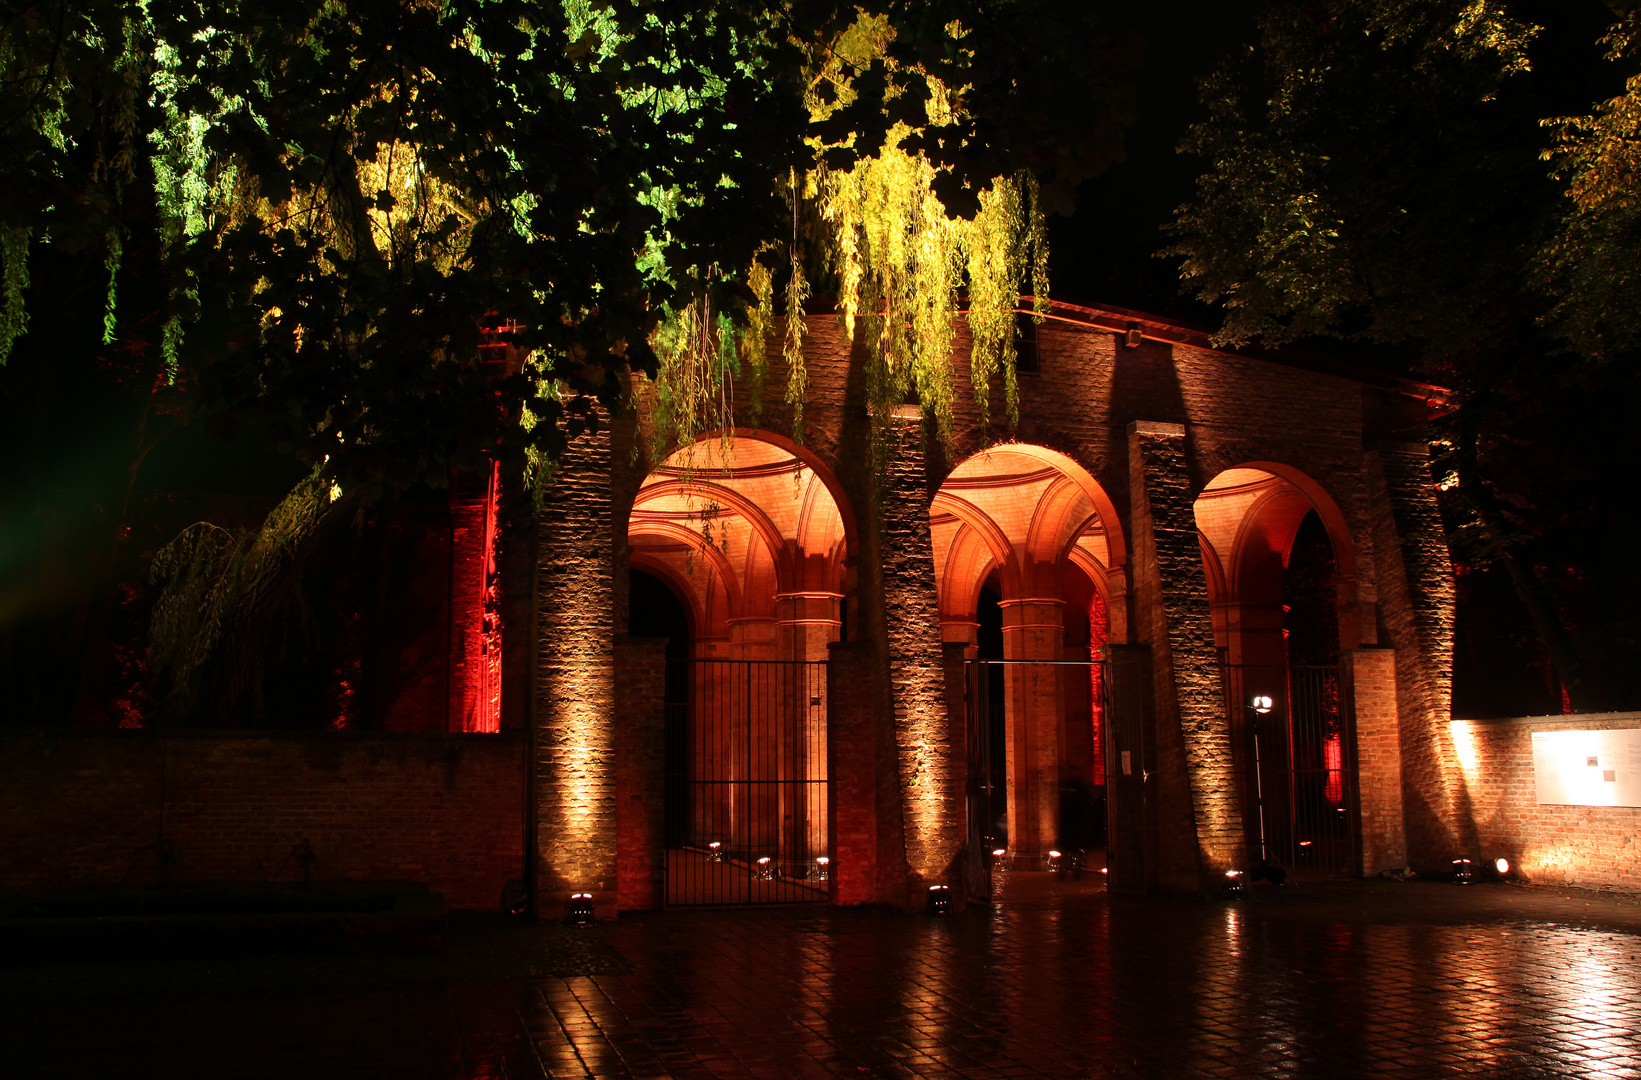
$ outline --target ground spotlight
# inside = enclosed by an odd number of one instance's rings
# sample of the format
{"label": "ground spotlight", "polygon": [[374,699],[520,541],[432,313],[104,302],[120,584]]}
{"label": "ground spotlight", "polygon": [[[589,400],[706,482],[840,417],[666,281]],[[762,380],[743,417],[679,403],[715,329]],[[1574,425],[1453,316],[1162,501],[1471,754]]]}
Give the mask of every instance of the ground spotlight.
{"label": "ground spotlight", "polygon": [[927,912],[932,916],[943,916],[951,914],[951,903],[949,886],[943,885],[933,885],[928,888]]}
{"label": "ground spotlight", "polygon": [[1468,885],[1473,884],[1475,879],[1472,861],[1468,858],[1459,858],[1452,861],[1453,871],[1453,882],[1457,885]]}
{"label": "ground spotlight", "polygon": [[720,863],[724,861],[724,855],[721,842],[714,841],[708,844],[708,862]]}
{"label": "ground spotlight", "polygon": [[1231,899],[1240,899],[1246,896],[1243,871],[1233,869],[1225,872],[1226,882],[1226,896]]}
{"label": "ground spotlight", "polygon": [[758,858],[756,865],[756,872],[758,880],[774,880],[777,875],[777,866],[769,855]]}
{"label": "ground spotlight", "polygon": [[1052,850],[1048,852],[1049,859],[1048,868],[1051,873],[1062,874],[1069,870],[1068,861],[1062,852],[1058,850]]}
{"label": "ground spotlight", "polygon": [[583,927],[591,925],[594,921],[594,906],[592,893],[571,893],[564,922],[570,926]]}
{"label": "ground spotlight", "polygon": [[824,882],[829,880],[830,870],[830,858],[825,856],[820,856],[815,861],[814,881]]}

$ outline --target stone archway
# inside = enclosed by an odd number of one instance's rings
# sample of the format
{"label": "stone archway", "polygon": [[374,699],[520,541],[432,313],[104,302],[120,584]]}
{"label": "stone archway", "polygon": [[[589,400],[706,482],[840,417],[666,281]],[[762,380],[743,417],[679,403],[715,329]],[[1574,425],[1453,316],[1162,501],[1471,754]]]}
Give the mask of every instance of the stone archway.
{"label": "stone archway", "polygon": [[[1240,785],[1247,850],[1251,859],[1269,858],[1291,869],[1350,870],[1356,865],[1353,837],[1357,831],[1350,783],[1353,729],[1339,653],[1360,646],[1355,594],[1355,547],[1335,502],[1311,478],[1286,466],[1258,463],[1224,470],[1205,487],[1195,505],[1217,646],[1222,658],[1226,713]],[[1295,621],[1298,610],[1322,617]]]}
{"label": "stone archway", "polygon": [[681,786],[688,796],[668,799],[688,820],[667,823],[669,904],[826,900],[830,846],[825,667],[829,645],[841,635],[844,562],[853,542],[852,523],[835,496],[836,484],[820,463],[786,441],[763,432],[739,431],[707,437],[669,456],[646,475],[637,491],[627,525],[631,565],[662,575],[686,598],[696,625],[690,646],[687,711],[669,729],[666,766],[670,789]]}
{"label": "stone archway", "polygon": [[931,523],[943,641],[977,655],[980,593],[987,580],[995,582],[1002,614],[1004,708],[1000,719],[1005,728],[1008,851],[1015,866],[1041,868],[1051,847],[1070,841],[1071,817],[1066,808],[1068,790],[1091,802],[1105,782],[1094,747],[1099,743],[1098,682],[1090,676],[1088,660],[1106,643],[1126,640],[1126,545],[1113,504],[1085,468],[1064,455],[1030,444],[1003,444],[968,458],[950,472],[931,503]]}

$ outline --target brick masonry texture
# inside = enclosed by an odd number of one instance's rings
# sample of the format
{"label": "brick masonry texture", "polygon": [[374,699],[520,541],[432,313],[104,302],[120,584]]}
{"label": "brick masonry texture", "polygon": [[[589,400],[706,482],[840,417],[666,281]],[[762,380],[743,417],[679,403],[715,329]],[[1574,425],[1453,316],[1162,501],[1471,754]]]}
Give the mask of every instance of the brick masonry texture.
{"label": "brick masonry texture", "polygon": [[1641,712],[1454,722],[1455,742],[1469,744],[1445,762],[1452,783],[1465,786],[1475,827],[1475,847],[1460,850],[1489,861],[1503,855],[1535,882],[1641,889],[1641,808],[1537,804],[1531,742],[1534,731],[1641,729]]}
{"label": "brick masonry texture", "polygon": [[966,757],[962,738],[953,739],[953,726],[946,707],[946,686],[925,469],[916,426],[908,424],[897,430],[882,496],[882,572],[885,605],[888,611],[887,640],[907,863],[918,884],[955,883],[956,861],[963,841],[965,816],[963,797]]}
{"label": "brick masonry texture", "polygon": [[[946,704],[928,518],[929,503],[952,468],[991,445],[1018,440],[1064,454],[1094,478],[1116,509],[1107,531],[1121,542],[1110,570],[1112,644],[1150,644],[1157,709],[1153,882],[1161,888],[1197,890],[1206,871],[1242,861],[1245,838],[1194,506],[1203,489],[1228,468],[1253,466],[1293,480],[1317,505],[1337,549],[1342,647],[1355,653],[1352,692],[1371,724],[1359,742],[1364,858],[1374,866],[1446,852],[1465,816],[1464,793],[1447,778],[1453,583],[1423,448],[1384,441],[1419,437],[1425,404],[1392,388],[1329,373],[1148,338],[1132,349],[1107,329],[1051,320],[1038,330],[1039,372],[1020,375],[1020,422],[1005,423],[1001,379],[992,383],[988,409],[977,407],[967,375],[968,333],[960,322],[955,353],[955,445],[939,447],[908,422],[881,475],[869,454],[863,349],[843,337],[840,319],[814,315],[804,344],[809,390],[800,445],[834,480],[851,533],[844,569],[849,641],[833,654],[830,743],[834,766],[838,900],[890,900],[909,883],[949,875],[964,835],[961,721]],[[578,441],[538,524],[537,628],[537,791],[543,889],[612,888],[616,846],[607,723],[613,709],[610,635],[624,620],[625,518],[647,466],[616,434]],[[793,436],[776,333],[758,414],[741,386],[734,419],[742,432]],[[851,676],[840,685],[837,666],[846,652]]]}
{"label": "brick masonry texture", "polygon": [[1362,649],[1349,651],[1344,658],[1347,685],[1354,713],[1357,772],[1357,797],[1361,836],[1361,870],[1371,876],[1384,870],[1401,868],[1407,864],[1407,849],[1403,816],[1400,727],[1396,707],[1395,655],[1388,649]]}
{"label": "brick masonry texture", "polygon": [[540,917],[557,917],[571,892],[591,891],[599,917],[613,917],[616,910],[616,773],[614,765],[614,558],[612,535],[610,426],[605,421],[596,433],[572,439],[537,517],[536,614],[536,725],[533,749],[535,821],[535,900]]}
{"label": "brick masonry texture", "polygon": [[645,910],[662,906],[665,866],[663,842],[666,640],[633,638],[622,635],[615,639],[616,680],[615,755],[617,778],[618,871],[617,875],[619,907],[623,910]]}
{"label": "brick masonry texture", "polygon": [[1430,477],[1424,444],[1386,444],[1367,454],[1364,472],[1372,504],[1381,616],[1395,651],[1398,713],[1400,717],[1403,806],[1410,864],[1421,869],[1440,870],[1450,863],[1453,851],[1472,847],[1465,792],[1446,766],[1454,754],[1450,732],[1454,577]]}
{"label": "brick masonry texture", "polygon": [[504,884],[524,871],[523,742],[519,734],[464,734],[213,731],[148,732],[51,730],[0,734],[0,893],[19,894],[155,882],[157,867],[153,854],[135,855],[159,835],[163,788],[164,833],[175,853],[171,879],[178,883],[252,883],[301,880],[301,867],[286,857],[303,837],[312,845],[315,881],[419,881],[442,893],[450,907],[495,910]]}
{"label": "brick masonry texture", "polygon": [[[1218,670],[1218,658],[1193,507],[1194,497],[1185,463],[1183,426],[1137,422],[1129,426],[1137,552],[1136,582],[1144,582],[1145,595],[1138,604],[1157,671],[1157,711],[1160,783],[1169,784],[1174,762],[1182,762],[1202,872],[1208,873],[1241,864],[1242,828],[1237,781]],[[1186,865],[1166,866],[1163,872],[1186,875]]]}

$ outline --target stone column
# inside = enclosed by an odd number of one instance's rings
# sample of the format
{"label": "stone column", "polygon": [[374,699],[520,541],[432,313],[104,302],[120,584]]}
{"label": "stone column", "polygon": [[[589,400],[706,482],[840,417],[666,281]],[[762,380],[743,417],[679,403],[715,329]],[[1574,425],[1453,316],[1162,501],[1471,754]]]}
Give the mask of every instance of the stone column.
{"label": "stone column", "polygon": [[1164,890],[1197,891],[1243,860],[1242,818],[1230,729],[1224,715],[1223,692],[1194,509],[1194,492],[1187,467],[1184,425],[1137,421],[1128,426],[1132,508],[1135,638],[1151,648],[1155,683],[1157,765],[1157,846],[1154,881]]}
{"label": "stone column", "polygon": [[1398,869],[1408,864],[1403,814],[1401,748],[1396,702],[1395,657],[1390,649],[1357,649],[1342,653],[1343,677],[1354,720],[1356,794],[1360,827],[1361,871],[1370,878],[1385,869]]}
{"label": "stone column", "polygon": [[599,918],[614,918],[617,909],[613,651],[614,583],[612,531],[610,427],[602,423],[597,431],[570,440],[555,478],[546,492],[537,523],[535,663],[536,679],[532,794],[534,809],[534,897],[538,919],[560,918],[571,892],[591,892]]}
{"label": "stone column", "polygon": [[621,910],[646,910],[661,907],[664,894],[664,791],[666,639],[630,638],[624,635],[615,638],[616,680],[615,770],[617,778],[618,903]]}
{"label": "stone column", "polygon": [[886,436],[895,440],[881,484],[881,561],[891,695],[908,868],[914,893],[935,883],[958,884],[958,858],[963,844],[965,755],[963,742],[953,743],[947,717],[940,617],[933,552],[927,470],[917,430],[907,424]]}
{"label": "stone column", "polygon": [[[1060,669],[1056,664],[1008,664],[1006,668],[1007,692],[1006,705],[1009,847],[1016,869],[1047,869],[1047,852],[1058,843],[1060,736],[1064,711]],[[1063,655],[1062,599],[1039,597],[1002,600],[1004,657],[1009,660],[1059,661]]]}
{"label": "stone column", "polygon": [[1475,844],[1467,795],[1461,778],[1453,775],[1447,764],[1455,760],[1450,721],[1455,582],[1424,443],[1386,443],[1366,455],[1365,467],[1378,585],[1379,611],[1395,655],[1395,684],[1399,718],[1403,804],[1409,862],[1417,869],[1450,871],[1452,857],[1469,853]]}

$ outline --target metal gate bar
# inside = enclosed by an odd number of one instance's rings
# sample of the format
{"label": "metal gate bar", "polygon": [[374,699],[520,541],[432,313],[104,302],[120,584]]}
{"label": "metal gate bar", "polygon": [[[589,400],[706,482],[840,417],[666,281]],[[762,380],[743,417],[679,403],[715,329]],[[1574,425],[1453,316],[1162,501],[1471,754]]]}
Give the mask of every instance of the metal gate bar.
{"label": "metal gate bar", "polygon": [[[1355,782],[1350,720],[1338,668],[1329,666],[1226,665],[1227,716],[1237,741],[1250,858],[1259,851],[1253,777],[1253,733],[1257,725],[1265,807],[1266,841],[1272,860],[1290,869],[1347,872],[1355,870]],[[1260,716],[1249,704],[1256,695],[1272,698],[1270,712]]]}
{"label": "metal gate bar", "polygon": [[[1133,712],[1133,729],[1138,732],[1139,698],[1125,693],[1129,683],[1114,689],[1104,660],[975,659],[965,662],[967,769],[966,797],[967,827],[963,881],[970,899],[983,902],[992,899],[992,849],[1009,847],[1010,823],[1007,818],[1008,785],[1005,728],[1008,693],[1007,674],[1010,668],[1062,668],[1061,678],[1093,675],[1091,694],[1097,686],[1101,734],[1092,749],[1096,768],[1104,761],[1104,775],[1109,775],[1114,692],[1120,696],[1118,707],[1125,718]],[[1087,828],[1097,834],[1099,817]]]}
{"label": "metal gate bar", "polygon": [[831,841],[829,826],[830,782],[827,774],[826,661],[675,660],[684,667],[668,683],[687,688],[688,703],[672,703],[667,710],[666,755],[666,904],[675,906],[824,902],[829,896]]}

